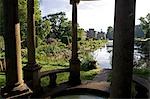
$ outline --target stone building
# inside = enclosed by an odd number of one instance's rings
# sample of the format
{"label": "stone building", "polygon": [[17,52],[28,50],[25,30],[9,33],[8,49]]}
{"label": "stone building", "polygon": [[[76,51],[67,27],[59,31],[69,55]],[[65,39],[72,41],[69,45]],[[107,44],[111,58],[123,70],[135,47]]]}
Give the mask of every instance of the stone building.
{"label": "stone building", "polygon": [[97,35],[97,39],[102,39],[100,40],[105,39],[106,39],[106,35],[105,32],[101,31],[102,32],[98,32]]}
{"label": "stone building", "polygon": [[96,31],[92,28],[88,30],[87,33],[87,38],[96,38]]}

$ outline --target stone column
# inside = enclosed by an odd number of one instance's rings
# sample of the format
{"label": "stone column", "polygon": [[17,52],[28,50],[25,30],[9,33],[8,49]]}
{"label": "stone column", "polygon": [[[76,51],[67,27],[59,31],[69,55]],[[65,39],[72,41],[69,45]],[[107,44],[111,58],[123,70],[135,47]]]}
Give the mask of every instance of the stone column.
{"label": "stone column", "polygon": [[115,7],[114,32],[113,51],[113,68],[112,79],[112,83],[110,97],[113,98],[131,98],[131,83],[132,79],[133,63],[134,42],[134,35],[135,17],[135,4],[136,0],[115,0]]}
{"label": "stone column", "polygon": [[31,89],[36,90],[40,85],[40,81],[39,74],[41,67],[41,65],[40,67],[37,63],[36,65],[35,52],[36,47],[35,42],[35,23],[34,8],[34,0],[27,0],[27,33],[28,31],[27,36],[27,41],[28,57],[28,61],[27,66],[26,66],[23,68],[24,72],[24,80],[28,82],[28,81],[32,81],[31,82],[29,85]]}
{"label": "stone column", "polygon": [[74,1],[76,0],[72,0],[70,1],[72,5],[72,56],[70,60],[70,74],[69,81],[71,85],[76,85],[81,83],[80,76],[80,60],[78,58],[78,52],[77,37],[77,3],[79,3],[79,2],[78,0]]}
{"label": "stone column", "polygon": [[27,96],[32,93],[31,91],[26,85],[23,80],[22,75],[22,71],[21,54],[21,48],[20,31],[20,26],[18,16],[18,0],[4,0],[4,6],[5,30],[4,35],[5,45],[5,49],[6,67],[6,85],[2,90],[2,96],[5,98],[12,98],[23,97],[27,95]]}

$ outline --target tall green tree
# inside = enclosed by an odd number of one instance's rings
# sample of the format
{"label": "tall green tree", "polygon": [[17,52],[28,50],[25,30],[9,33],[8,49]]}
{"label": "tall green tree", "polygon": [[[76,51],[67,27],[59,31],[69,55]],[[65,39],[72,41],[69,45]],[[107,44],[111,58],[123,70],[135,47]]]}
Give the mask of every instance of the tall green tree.
{"label": "tall green tree", "polygon": [[[47,34],[47,38],[50,37],[60,39],[62,39],[62,37],[68,37],[70,41],[72,38],[72,28],[71,30],[72,26],[72,21],[68,20],[68,18],[66,18],[66,16],[65,12],[60,12],[58,13],[52,14],[46,15],[48,16],[43,17],[44,21],[45,21],[49,20],[50,24],[50,30],[48,36]],[[79,24],[78,23],[78,39],[82,39],[82,37],[84,34],[84,29],[80,28]]]}
{"label": "tall green tree", "polygon": [[45,20],[49,20],[50,24],[51,22],[50,26],[51,28],[49,32],[49,35],[46,36],[49,37],[61,39],[63,36],[67,36],[70,37],[71,35],[71,21],[69,21],[66,17],[66,16],[65,12],[58,12],[60,13],[50,14],[42,18]]}
{"label": "tall green tree", "polygon": [[147,67],[149,67],[150,65],[150,13],[148,13],[146,17],[141,17],[140,19],[143,30],[144,30],[146,42],[145,41],[142,45],[142,49],[145,55],[146,63]]}
{"label": "tall green tree", "polygon": [[[22,41],[25,41],[26,40],[27,30],[27,0],[18,0],[18,11],[20,24],[21,28],[20,26],[21,37]],[[38,25],[41,25],[41,13],[39,5],[39,0],[34,0],[35,2],[35,16],[36,26],[36,30],[37,34],[41,34],[39,33],[41,32],[39,28],[41,27]],[[4,26],[3,28],[4,21],[3,10],[3,0],[0,0],[0,35],[2,35],[4,28],[3,30]]]}
{"label": "tall green tree", "polygon": [[[21,31],[22,40],[24,41],[26,39],[27,31],[27,0],[18,0],[18,7],[19,17],[20,21]],[[38,28],[40,27],[37,25],[40,25],[41,19],[41,13],[39,5],[39,0],[34,0],[35,2],[35,14],[36,28],[37,31],[36,32],[41,32],[37,30],[40,30]],[[36,33],[38,34],[40,33]]]}
{"label": "tall green tree", "polygon": [[27,32],[27,0],[18,0],[18,13],[19,17],[20,25],[21,36],[22,40],[25,40]]}
{"label": "tall green tree", "polygon": [[145,38],[150,38],[150,13],[148,13],[146,17],[142,17],[140,18],[141,24],[145,34]]}
{"label": "tall green tree", "polygon": [[112,26],[109,26],[107,29],[107,34],[106,35],[107,39],[108,39],[112,40],[113,38],[113,32],[114,30]]}
{"label": "tall green tree", "polygon": [[39,25],[38,30],[39,31],[37,35],[38,35],[39,39],[43,40],[41,41],[45,40],[46,36],[50,33],[51,28],[50,24],[51,26],[51,22],[47,19],[45,20],[41,20],[40,25],[39,23],[38,27]]}
{"label": "tall green tree", "polygon": [[82,40],[86,38],[83,37],[85,36],[84,32],[85,33],[83,28],[80,28],[77,30],[78,34],[78,40]]}
{"label": "tall green tree", "polygon": [[144,36],[144,32],[141,25],[135,25],[135,33],[134,34],[135,38],[143,38]]}

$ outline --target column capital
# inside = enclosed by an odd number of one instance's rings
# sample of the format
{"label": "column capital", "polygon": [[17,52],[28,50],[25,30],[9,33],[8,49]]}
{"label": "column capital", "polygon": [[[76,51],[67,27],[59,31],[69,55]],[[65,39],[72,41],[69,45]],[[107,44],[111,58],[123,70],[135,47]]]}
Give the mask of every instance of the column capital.
{"label": "column capital", "polygon": [[79,4],[80,0],[70,0],[70,1],[71,6],[74,2],[75,3]]}
{"label": "column capital", "polygon": [[26,71],[31,71],[31,72],[39,70],[43,67],[41,66],[40,65],[35,63],[36,64],[31,64],[33,63],[29,64],[29,62],[24,68],[23,66],[23,70]]}

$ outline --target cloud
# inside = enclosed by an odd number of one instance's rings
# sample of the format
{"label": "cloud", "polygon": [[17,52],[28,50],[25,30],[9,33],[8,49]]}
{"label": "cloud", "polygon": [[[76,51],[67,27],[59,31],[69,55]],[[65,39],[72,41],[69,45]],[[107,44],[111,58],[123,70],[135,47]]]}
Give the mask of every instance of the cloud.
{"label": "cloud", "polygon": [[67,11],[71,10],[71,7],[69,3],[69,0],[54,0],[56,1],[52,0],[41,0],[40,3],[40,7],[42,11],[42,16],[44,16],[51,13],[60,12],[60,11],[67,12]]}
{"label": "cloud", "polygon": [[[53,13],[62,11],[67,12],[73,11],[72,10],[71,11],[72,7],[70,4],[70,0],[54,0],[56,1],[48,0],[40,0],[40,7],[42,11],[42,15],[44,16],[48,14],[49,13]],[[96,3],[101,1],[80,1],[80,4],[78,5],[78,9],[83,10],[94,9],[96,5],[97,6],[102,6],[102,2],[101,4],[97,3],[99,4]]]}
{"label": "cloud", "polygon": [[66,5],[68,2],[65,0],[54,0],[56,1],[50,0],[41,0],[40,4],[41,2],[41,6],[46,7],[44,8],[48,7],[57,9],[58,8],[63,8],[65,4]]}
{"label": "cloud", "polygon": [[103,2],[99,1],[80,1],[79,8],[81,10],[91,9],[95,9],[95,7],[100,6],[98,7],[104,6]]}
{"label": "cloud", "polygon": [[140,23],[139,18],[141,17],[145,17],[149,12],[150,14],[150,8],[149,3],[150,5],[150,0],[137,0],[136,3],[136,24],[139,24]]}
{"label": "cloud", "polygon": [[[78,6],[78,22],[80,25],[82,27],[86,29],[91,28],[95,28],[97,30],[104,29],[102,30],[106,31],[108,26],[113,26],[114,20],[114,10],[115,0],[101,0],[99,1],[80,1],[79,5]],[[61,11],[65,11],[68,18],[71,20],[72,10],[71,10],[72,8],[69,2],[71,1],[69,0],[42,0],[41,4],[42,14],[42,15],[46,15],[50,13],[60,12]],[[150,8],[149,3],[150,5],[150,0],[137,0],[136,5],[136,24],[140,24],[139,23],[138,19],[142,16],[144,17],[149,12],[150,14]]]}

